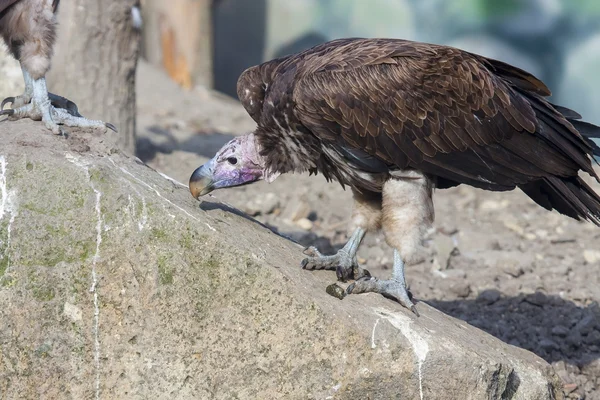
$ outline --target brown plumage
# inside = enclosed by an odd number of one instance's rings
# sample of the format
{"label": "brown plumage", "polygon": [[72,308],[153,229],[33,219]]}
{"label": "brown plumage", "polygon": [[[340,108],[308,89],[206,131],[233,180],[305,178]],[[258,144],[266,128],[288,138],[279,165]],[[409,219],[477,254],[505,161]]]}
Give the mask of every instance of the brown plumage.
{"label": "brown plumage", "polygon": [[[464,184],[495,191],[511,190],[518,187],[540,205],[577,219],[586,219],[600,225],[600,197],[577,175],[581,170],[598,179],[590,158],[600,150],[590,138],[600,138],[600,128],[581,121],[578,113],[547,102],[550,91],[540,80],[522,70],[504,63],[450,47],[392,39],[340,39],[317,46],[300,53],[270,61],[248,69],[239,78],[237,91],[242,104],[259,126],[250,137],[261,157],[254,165],[264,166],[264,176],[275,177],[281,173],[296,171],[318,172],[353,189],[355,204],[353,223],[359,243],[366,230],[383,228],[388,244],[395,248],[394,277],[391,281],[360,281],[349,288],[350,292],[376,291],[394,297],[408,307],[413,307],[406,296],[403,268],[404,262],[416,262],[425,230],[433,221],[432,187],[443,188]],[[313,250],[303,265],[310,267],[331,267],[331,263],[338,263],[338,276],[363,275],[355,260],[349,261],[339,254],[333,261]],[[228,178],[227,183],[215,182],[214,166],[224,159],[219,152],[210,166],[198,169],[189,184],[194,194],[206,192],[205,186],[197,186],[200,177],[213,188],[232,186],[243,181]],[[248,164],[234,142],[226,159],[236,158],[236,171]],[[357,247],[351,238],[346,252],[354,256]],[[239,144],[240,149],[249,149],[248,145]]]}
{"label": "brown plumage", "polygon": [[[41,120],[45,123],[46,127],[56,133],[60,133],[59,123],[71,126],[109,128],[115,130],[114,126],[99,121],[87,120],[80,115],[75,104],[67,99],[47,92],[45,76],[50,67],[56,35],[57,22],[55,16],[60,0],[0,0],[0,33],[12,55],[20,62],[25,83],[25,92],[19,96],[6,98],[2,102],[0,108],[0,115],[7,115],[13,119],[28,117],[37,120]],[[3,110],[6,103],[12,103],[12,109]]]}
{"label": "brown plumage", "polygon": [[56,21],[55,14],[60,0],[0,0],[0,33],[12,54],[31,75],[34,80],[43,77],[49,69],[56,33]]}
{"label": "brown plumage", "polygon": [[[270,168],[283,172],[302,169],[319,171],[329,178],[336,178],[343,183],[371,190],[381,190],[379,181],[357,177],[343,163],[355,164],[365,170],[418,169],[436,178],[438,189],[463,183],[489,190],[510,190],[518,186],[543,207],[552,208],[577,219],[584,218],[600,223],[600,200],[576,174],[582,170],[596,177],[590,159],[594,145],[577,131],[577,126],[583,126],[576,113],[551,105],[545,98],[551,91],[539,80],[518,68],[450,47],[390,39],[342,39],[320,45],[301,53],[253,67],[243,73],[238,82],[238,95],[245,108],[258,124],[256,135]],[[282,129],[304,133],[291,139],[311,150],[309,156],[298,164],[286,144],[290,135],[280,133]],[[331,157],[322,147],[329,147],[342,156]],[[600,129],[586,123],[598,137]],[[359,151],[356,157],[345,153]]]}

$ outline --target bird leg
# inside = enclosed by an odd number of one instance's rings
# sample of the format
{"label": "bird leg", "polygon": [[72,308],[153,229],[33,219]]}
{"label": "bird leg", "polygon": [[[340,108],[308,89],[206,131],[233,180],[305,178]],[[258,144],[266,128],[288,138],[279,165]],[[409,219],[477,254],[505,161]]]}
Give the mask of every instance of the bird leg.
{"label": "bird leg", "polygon": [[394,248],[394,258],[392,278],[388,280],[381,280],[374,277],[370,277],[365,279],[360,279],[348,286],[346,290],[347,294],[355,294],[371,292],[378,293],[395,300],[405,307],[409,309],[419,317],[419,314],[411,299],[412,297],[407,288],[405,277],[405,266],[398,250]]}
{"label": "bird leg", "polygon": [[[84,118],[78,113],[76,105],[72,102],[62,97],[48,93],[44,76],[36,80],[31,79],[28,74],[24,69],[24,76],[26,87],[24,95],[15,98],[13,104],[14,108],[0,111],[0,115],[8,115],[11,120],[23,118],[30,118],[33,120],[42,120],[47,128],[56,134],[60,134],[61,130],[58,125],[64,125],[73,127],[110,129],[116,132],[116,128],[111,124],[96,120],[91,120]],[[28,101],[28,79],[31,83],[31,88],[32,95]],[[2,103],[2,108],[6,102],[11,102],[13,98],[7,98]],[[24,101],[24,105],[19,105]]]}
{"label": "bird leg", "polygon": [[343,282],[350,278],[358,279],[364,277],[370,277],[370,273],[361,267],[358,263],[356,254],[362,240],[366,232],[365,230],[359,227],[353,233],[346,244],[334,255],[323,255],[313,246],[308,247],[303,253],[310,256],[303,260],[301,264],[303,269],[313,270],[318,269],[336,270],[336,274],[339,280]]}

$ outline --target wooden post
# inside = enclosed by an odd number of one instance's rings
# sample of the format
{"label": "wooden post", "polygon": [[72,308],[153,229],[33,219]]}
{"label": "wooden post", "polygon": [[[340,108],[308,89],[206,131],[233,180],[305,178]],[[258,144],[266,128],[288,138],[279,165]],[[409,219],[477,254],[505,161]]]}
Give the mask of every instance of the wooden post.
{"label": "wooden post", "polygon": [[52,67],[48,76],[49,91],[69,98],[78,105],[80,113],[89,119],[99,119],[115,124],[121,136],[119,144],[121,149],[131,154],[135,154],[135,121],[136,113],[135,90],[135,73],[139,51],[140,33],[133,23],[132,8],[138,4],[138,0],[72,0],[60,2],[57,18],[59,22],[58,35]]}
{"label": "wooden post", "polygon": [[151,64],[164,68],[171,78],[185,88],[190,88],[195,85],[201,85],[209,88],[213,87],[212,64],[212,41],[211,0],[144,0],[142,9],[144,20],[143,55]]}

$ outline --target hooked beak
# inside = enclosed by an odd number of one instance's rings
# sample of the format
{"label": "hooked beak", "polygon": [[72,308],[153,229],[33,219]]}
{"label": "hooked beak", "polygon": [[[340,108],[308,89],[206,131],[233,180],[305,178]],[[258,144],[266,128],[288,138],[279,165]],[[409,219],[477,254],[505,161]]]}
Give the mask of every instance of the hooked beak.
{"label": "hooked beak", "polygon": [[189,187],[190,191],[194,198],[198,199],[201,196],[205,195],[209,193],[216,188],[214,186],[213,172],[214,162],[215,161],[211,160],[206,163],[200,167],[195,170],[191,176],[189,182]]}

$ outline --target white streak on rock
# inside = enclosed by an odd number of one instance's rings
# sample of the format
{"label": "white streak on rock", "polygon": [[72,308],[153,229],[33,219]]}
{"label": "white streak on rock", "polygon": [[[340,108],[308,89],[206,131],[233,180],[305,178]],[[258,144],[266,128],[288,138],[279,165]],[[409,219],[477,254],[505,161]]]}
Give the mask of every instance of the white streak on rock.
{"label": "white streak on rock", "polygon": [[161,172],[158,172],[161,176],[174,183],[177,185],[187,188],[188,188],[188,185],[186,185],[167,175]]}
{"label": "white streak on rock", "polygon": [[375,331],[378,324],[380,320],[380,318],[378,318],[375,322],[372,330],[371,343],[371,348],[374,349],[376,348],[375,339]]}
{"label": "white streak on rock", "polygon": [[[151,190],[160,198],[172,206],[176,208],[194,220],[194,221],[201,222],[198,218],[193,215],[183,208],[170,201],[170,200],[164,197],[159,191],[149,184],[140,179],[131,173],[123,167],[119,167],[124,173],[131,177],[139,183]],[[213,231],[217,230],[205,222],[204,223],[207,227]]]}
{"label": "white streak on rock", "polygon": [[95,210],[97,218],[96,229],[96,246],[95,253],[92,260],[92,281],[90,291],[93,295],[94,313],[93,333],[94,339],[94,359],[96,372],[95,387],[95,398],[99,400],[100,394],[100,353],[99,330],[99,303],[97,287],[98,282],[96,269],[97,263],[100,257],[100,245],[102,241],[102,230],[103,222],[100,204],[102,193],[96,188],[91,180],[91,176],[88,168],[88,164],[79,160],[79,157],[66,153],[65,158],[83,170],[86,174],[89,184],[96,196]]}
{"label": "white streak on rock", "polygon": [[90,184],[96,195],[96,205],[95,207],[97,219],[96,230],[96,248],[92,263],[92,285],[90,289],[94,296],[94,329],[93,327],[95,349],[94,354],[94,358],[96,370],[95,398],[99,400],[100,388],[100,354],[99,331],[99,307],[97,286],[98,282],[97,277],[96,266],[100,256],[100,245],[102,241],[102,223],[103,223],[100,204],[102,193],[94,187],[93,183],[90,180]]}
{"label": "white streak on rock", "polygon": [[412,320],[402,314],[397,312],[393,312],[383,309],[374,309],[375,313],[382,318],[386,319],[406,337],[410,343],[417,359],[420,396],[421,400],[423,399],[422,372],[422,366],[429,351],[429,347],[425,338],[414,330],[416,329],[411,328]]}
{"label": "white streak on rock", "polygon": [[[4,245],[4,253],[0,255],[0,257],[9,257],[7,255],[11,240],[11,233],[12,225],[18,213],[15,201],[16,191],[8,191],[7,178],[7,162],[5,156],[1,155],[0,158],[0,193],[1,197],[0,204],[0,221],[8,214],[10,214],[10,218],[7,225],[7,230],[6,243],[3,243],[0,239],[0,245]],[[9,261],[6,265],[5,274],[10,266]]]}
{"label": "white streak on rock", "polygon": [[[145,197],[134,187],[132,187],[136,194],[138,195],[142,202],[141,218],[138,222],[138,229],[140,232],[144,229],[148,222],[147,204],[146,203]],[[135,203],[131,200],[131,196],[130,198],[130,202],[132,205],[133,211],[131,216],[135,216]]]}

